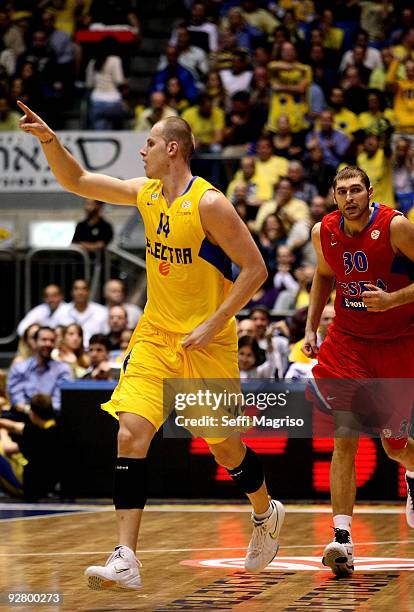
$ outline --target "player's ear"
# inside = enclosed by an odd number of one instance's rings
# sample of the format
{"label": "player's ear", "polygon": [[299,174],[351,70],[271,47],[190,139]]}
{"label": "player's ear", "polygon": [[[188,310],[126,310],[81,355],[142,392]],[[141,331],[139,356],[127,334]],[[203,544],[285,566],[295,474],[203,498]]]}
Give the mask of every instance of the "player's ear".
{"label": "player's ear", "polygon": [[371,201],[373,194],[373,188],[371,185],[368,191],[369,198]]}
{"label": "player's ear", "polygon": [[176,155],[178,151],[178,143],[175,141],[171,141],[168,143],[167,150],[168,154],[172,155]]}

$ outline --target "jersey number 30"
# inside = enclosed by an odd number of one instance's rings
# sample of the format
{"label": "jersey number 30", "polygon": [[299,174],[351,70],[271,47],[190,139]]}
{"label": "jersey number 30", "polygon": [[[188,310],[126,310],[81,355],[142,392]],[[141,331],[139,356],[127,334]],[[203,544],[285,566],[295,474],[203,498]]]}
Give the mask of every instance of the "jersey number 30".
{"label": "jersey number 30", "polygon": [[368,268],[368,261],[366,255],[363,251],[356,251],[355,253],[347,252],[343,252],[343,257],[345,268],[345,275],[349,274],[354,269],[359,272],[365,272]]}

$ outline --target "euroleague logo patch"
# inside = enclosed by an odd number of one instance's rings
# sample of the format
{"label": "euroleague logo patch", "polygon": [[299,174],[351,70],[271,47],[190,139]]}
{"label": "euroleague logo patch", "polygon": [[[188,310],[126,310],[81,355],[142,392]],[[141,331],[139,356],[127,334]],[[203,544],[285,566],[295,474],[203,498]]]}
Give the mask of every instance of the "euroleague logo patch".
{"label": "euroleague logo patch", "polygon": [[186,200],[182,202],[181,207],[182,209],[186,209],[190,207],[192,203],[190,200]]}
{"label": "euroleague logo patch", "polygon": [[371,238],[375,240],[379,238],[380,234],[380,231],[378,230],[373,230],[371,233]]}
{"label": "euroleague logo patch", "polygon": [[166,276],[168,275],[170,271],[170,267],[171,267],[169,262],[162,261],[159,265],[159,271],[161,275]]}
{"label": "euroleague logo patch", "polygon": [[[392,570],[405,571],[414,571],[414,558],[361,557],[354,560],[355,569],[362,571],[388,571]],[[303,556],[293,557],[288,556],[286,557],[277,557],[267,566],[266,571],[331,571],[330,569],[322,565],[320,557],[308,556]],[[196,560],[189,560],[181,561],[179,564],[207,568],[244,569],[244,558],[224,558],[220,559]]]}

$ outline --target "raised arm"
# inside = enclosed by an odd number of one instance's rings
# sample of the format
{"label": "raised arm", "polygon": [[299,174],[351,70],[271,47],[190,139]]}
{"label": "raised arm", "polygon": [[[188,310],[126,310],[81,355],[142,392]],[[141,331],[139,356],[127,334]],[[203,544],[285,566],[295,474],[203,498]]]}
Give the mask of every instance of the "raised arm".
{"label": "raised arm", "polygon": [[263,259],[252,238],[249,231],[225,196],[214,191],[207,191],[201,199],[199,207],[202,225],[208,239],[222,248],[228,257],[239,266],[241,271],[228,295],[215,313],[205,322],[188,335],[183,344],[186,348],[201,348],[207,345],[224,326],[228,320],[241,310],[268,276]]}
{"label": "raised arm", "polygon": [[20,129],[37,137],[42,146],[43,151],[47,159],[50,168],[61,186],[66,190],[86,198],[94,199],[114,204],[135,205],[139,191],[147,181],[146,177],[124,180],[109,176],[86,171],[78,162],[63,146],[53,131],[44,121],[22,102],[18,101],[18,105],[25,114],[20,120]]}
{"label": "raised arm", "polygon": [[326,304],[333,287],[334,272],[325,260],[322,250],[320,236],[320,223],[316,223],[312,230],[312,243],[317,255],[317,265],[311,288],[309,305],[305,333],[305,337],[301,349],[306,356],[312,358],[316,356],[318,352],[318,348],[316,342],[317,336],[317,332],[322,312]]}

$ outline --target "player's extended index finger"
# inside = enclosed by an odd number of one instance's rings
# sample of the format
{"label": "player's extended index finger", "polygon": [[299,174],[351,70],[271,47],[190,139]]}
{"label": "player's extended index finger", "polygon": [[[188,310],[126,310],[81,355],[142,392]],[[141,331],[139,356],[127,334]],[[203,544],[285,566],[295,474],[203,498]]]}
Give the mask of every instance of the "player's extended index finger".
{"label": "player's extended index finger", "polygon": [[17,104],[21,110],[25,113],[26,117],[38,118],[39,119],[35,113],[27,106],[21,101],[19,100],[17,100]]}

